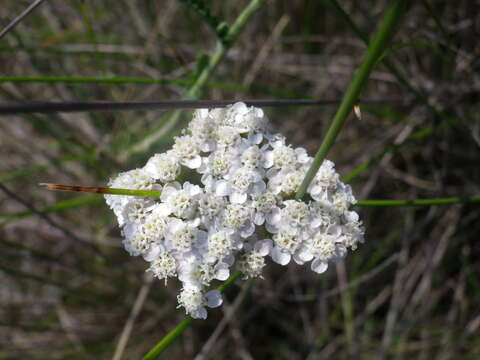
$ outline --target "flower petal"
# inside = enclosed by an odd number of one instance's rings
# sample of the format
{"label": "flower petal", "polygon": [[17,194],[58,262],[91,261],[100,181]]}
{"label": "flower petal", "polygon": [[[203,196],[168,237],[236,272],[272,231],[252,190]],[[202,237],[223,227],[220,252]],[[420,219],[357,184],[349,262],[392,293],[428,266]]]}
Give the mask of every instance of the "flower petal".
{"label": "flower petal", "polygon": [[231,191],[230,186],[228,182],[223,180],[221,180],[217,182],[215,188],[215,194],[218,196],[227,196],[231,194]]}
{"label": "flower petal", "polygon": [[196,169],[200,167],[202,164],[202,158],[198,155],[190,159],[185,159],[183,162],[185,166],[192,169]]}
{"label": "flower petal", "polygon": [[207,317],[207,310],[203,307],[200,308],[196,310],[191,313],[192,318],[197,319],[206,319]]}
{"label": "flower petal", "polygon": [[325,261],[318,258],[316,258],[311,264],[311,268],[314,272],[319,273],[324,273],[328,268],[328,262]]}
{"label": "flower petal", "polygon": [[268,239],[264,239],[264,240],[257,241],[254,246],[254,250],[260,254],[262,256],[267,256],[271,251],[273,247],[273,245],[272,240]]}
{"label": "flower petal", "polygon": [[274,247],[271,252],[271,256],[273,261],[281,265],[286,265],[290,262],[291,258],[291,256],[289,253],[283,252],[277,247]]}
{"label": "flower petal", "polygon": [[247,195],[248,194],[244,193],[235,192],[231,194],[229,198],[232,203],[243,204],[247,199]]}
{"label": "flower petal", "polygon": [[208,292],[207,292],[205,296],[207,301],[207,306],[211,308],[215,308],[221,306],[223,302],[223,300],[221,294],[218,290],[212,290]]}

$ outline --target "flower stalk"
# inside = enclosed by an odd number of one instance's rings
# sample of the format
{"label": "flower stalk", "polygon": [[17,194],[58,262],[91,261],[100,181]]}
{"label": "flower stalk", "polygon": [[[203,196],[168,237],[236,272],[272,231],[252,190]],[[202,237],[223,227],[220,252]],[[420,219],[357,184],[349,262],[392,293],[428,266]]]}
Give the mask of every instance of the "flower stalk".
{"label": "flower stalk", "polygon": [[386,13],[379,27],[378,31],[371,42],[362,63],[355,74],[349,87],[328,130],[326,135],[316,154],[313,162],[296,194],[296,199],[303,199],[309,185],[315,176],[330,149],[333,145],[345,122],[348,116],[357,102],[360,94],[367,81],[370,74],[380,58],[390,38],[392,37],[395,27],[404,11],[407,1],[399,0],[393,3]]}
{"label": "flower stalk", "polygon": [[459,197],[441,198],[426,199],[406,200],[363,200],[357,201],[356,206],[367,207],[391,207],[414,206],[423,206],[444,205],[448,205],[462,203],[480,202],[480,196],[474,196],[463,198]]}
{"label": "flower stalk", "polygon": [[76,192],[94,193],[99,194],[122,195],[132,196],[149,197],[161,197],[161,191],[149,190],[135,190],[118,188],[96,187],[91,187],[71,185],[56,184],[44,183],[40,183],[39,186],[44,187],[49,190],[59,191]]}

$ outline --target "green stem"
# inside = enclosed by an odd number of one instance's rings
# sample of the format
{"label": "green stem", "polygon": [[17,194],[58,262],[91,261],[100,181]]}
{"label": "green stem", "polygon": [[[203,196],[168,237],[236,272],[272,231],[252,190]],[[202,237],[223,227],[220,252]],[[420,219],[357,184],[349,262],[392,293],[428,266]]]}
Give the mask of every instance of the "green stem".
{"label": "green stem", "polygon": [[40,183],[39,186],[43,187],[49,190],[60,191],[76,192],[93,193],[99,194],[122,195],[132,196],[153,197],[161,197],[161,191],[149,190],[136,190],[120,188],[93,187],[91,187],[66,185],[58,184]]}
{"label": "green stem", "polygon": [[313,179],[330,149],[333,145],[337,136],[342,128],[346,119],[351,112],[358,99],[360,93],[368,79],[369,76],[377,62],[394,31],[396,25],[405,7],[407,1],[403,0],[398,0],[393,3],[386,13],[378,29],[378,31],[371,42],[362,63],[355,74],[349,87],[343,99],[328,131],[314,158],[313,162],[296,194],[296,199],[302,199],[305,194],[309,184]]}
{"label": "green stem", "polygon": [[156,359],[158,356],[160,354],[180,335],[190,326],[193,320],[192,316],[187,316],[172,330],[157,343],[154,348],[151,349],[141,360],[149,360]]}
{"label": "green stem", "polygon": [[390,207],[413,206],[422,206],[443,205],[447,205],[461,203],[480,202],[480,196],[472,196],[474,197],[459,198],[461,197],[441,198],[427,199],[405,200],[363,200],[357,201],[356,206],[369,207]]}
{"label": "green stem", "polygon": [[104,192],[106,194],[117,195],[138,196],[158,197],[162,196],[160,191],[146,190],[134,190],[115,188],[108,188],[108,191]]}
{"label": "green stem", "polygon": [[33,83],[37,82],[46,83],[93,83],[120,84],[127,83],[150,84],[174,84],[187,86],[192,84],[193,80],[179,79],[158,79],[152,78],[130,77],[68,77],[60,76],[58,77],[0,77],[0,83],[8,82],[11,83]]}
{"label": "green stem", "polygon": [[[170,344],[188,328],[191,324],[193,320],[192,316],[188,316],[183,320],[172,330],[157,343],[141,360],[151,360],[157,358],[161,353],[167,349]],[[222,292],[227,288],[233,284],[241,275],[241,271],[236,271],[223,283],[217,288],[218,291]]]}
{"label": "green stem", "polygon": [[[443,112],[439,110],[433,105],[429,101],[427,96],[423,94],[423,92],[412,85],[406,76],[387,58],[382,58],[382,62],[385,66],[396,78],[399,83],[408,90],[415,95],[415,97],[437,116],[442,119],[442,124],[447,124],[453,121],[451,118]],[[369,38],[355,23],[349,15],[340,5],[336,0],[327,0],[330,4],[347,23],[356,36],[360,38],[365,44],[369,45]],[[401,144],[389,146],[386,150],[377,155],[372,159],[360,165],[351,173],[346,176],[343,181],[346,182],[350,181],[355,177],[361,174],[372,165],[380,161],[386,153],[394,152],[401,146],[405,144],[405,142],[401,143]]]}

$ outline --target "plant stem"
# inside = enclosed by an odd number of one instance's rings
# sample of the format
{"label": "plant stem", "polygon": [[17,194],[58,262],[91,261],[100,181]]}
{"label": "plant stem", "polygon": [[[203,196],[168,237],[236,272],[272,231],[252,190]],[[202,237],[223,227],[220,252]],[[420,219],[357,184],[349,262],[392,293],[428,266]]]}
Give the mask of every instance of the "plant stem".
{"label": "plant stem", "polygon": [[406,6],[407,1],[403,0],[393,1],[393,3],[384,16],[376,34],[370,44],[362,63],[355,74],[349,87],[329,128],[325,137],[316,154],[312,164],[295,196],[296,199],[302,199],[305,194],[309,184],[313,179],[343,126],[346,119],[351,112],[358,99],[360,93],[368,79],[369,76],[381,55],[386,45],[394,32],[395,26],[403,13]]}
{"label": "plant stem", "polygon": [[[178,325],[159,341],[155,347],[150,350],[141,360],[151,360],[157,358],[161,353],[167,349],[170,344],[190,326],[193,320],[192,316],[188,316],[178,324]],[[222,292],[227,288],[233,284],[241,275],[241,271],[236,271],[224,282],[217,288],[218,291]]]}
{"label": "plant stem", "polygon": [[413,206],[422,206],[443,205],[447,205],[461,203],[480,202],[480,196],[474,196],[463,198],[459,197],[443,198],[426,199],[406,200],[363,200],[357,201],[356,206],[369,207],[390,207]]}
{"label": "plant stem", "polygon": [[151,197],[161,197],[161,191],[149,190],[135,190],[119,188],[94,187],[76,186],[57,184],[40,183],[39,186],[44,187],[50,190],[59,191],[80,192],[101,194],[120,195],[134,196]]}
{"label": "plant stem", "polygon": [[[415,95],[415,97],[437,116],[442,119],[442,124],[446,124],[454,122],[448,115],[441,111],[431,104],[427,96],[420,90],[413,85],[408,79],[389,59],[384,57],[382,58],[382,62],[387,69],[394,75],[398,82],[408,90]],[[348,182],[362,173],[372,165],[380,161],[386,153],[395,152],[400,146],[404,146],[405,142],[402,142],[401,144],[389,146],[386,150],[380,153],[373,158],[362,164],[361,164],[345,177],[343,181]],[[364,43],[368,45],[370,41],[368,37],[355,23],[349,15],[340,5],[337,0],[327,0],[327,1],[347,23],[356,36],[360,38]],[[428,2],[424,1],[424,5],[428,6]],[[439,128],[435,128],[432,130],[436,130]]]}
{"label": "plant stem", "polygon": [[192,316],[187,316],[172,330],[157,343],[154,348],[151,349],[141,360],[149,360],[156,359],[158,355],[168,348],[169,345],[181,334],[190,326],[193,320]]}

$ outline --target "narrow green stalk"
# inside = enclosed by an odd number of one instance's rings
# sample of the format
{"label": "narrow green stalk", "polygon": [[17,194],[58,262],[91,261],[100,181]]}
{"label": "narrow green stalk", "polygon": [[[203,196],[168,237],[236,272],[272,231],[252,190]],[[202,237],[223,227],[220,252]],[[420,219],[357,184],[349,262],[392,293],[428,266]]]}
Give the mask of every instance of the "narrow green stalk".
{"label": "narrow green stalk", "polygon": [[398,0],[393,3],[386,13],[378,29],[378,31],[371,42],[362,63],[355,74],[349,87],[326,135],[316,154],[312,164],[295,196],[296,199],[302,199],[305,194],[309,184],[313,179],[330,149],[333,145],[337,136],[342,128],[346,119],[351,112],[358,99],[360,93],[368,79],[369,76],[377,62],[394,31],[395,26],[403,13],[407,1],[403,0]]}
{"label": "narrow green stalk", "polygon": [[240,271],[236,271],[226,280],[218,287],[217,288],[218,291],[222,292],[227,288],[233,284],[242,274]]}
{"label": "narrow green stalk", "polygon": [[220,41],[223,41],[228,28],[227,29],[226,23],[221,21],[221,20],[211,13],[211,10],[203,0],[178,0],[184,3],[198,13],[202,18],[204,22],[208,24],[218,37]]}
{"label": "narrow green stalk", "polygon": [[164,84],[191,85],[193,81],[184,79],[159,79],[151,78],[129,77],[74,77],[59,76],[55,77],[0,77],[0,83],[8,82],[11,83],[34,83],[38,82],[43,83],[95,83],[118,84],[127,83],[150,84]]}
{"label": "narrow green stalk", "polygon": [[[396,67],[389,59],[383,57],[382,61],[386,68],[394,75],[401,85],[402,85],[410,91],[415,94],[418,100],[420,101],[432,111],[440,117],[442,113],[429,103],[428,99],[422,92],[415,88],[403,74]],[[353,20],[348,14],[340,5],[336,0],[327,0],[335,9],[338,13],[347,23],[350,27],[353,32],[367,45],[369,45],[370,41],[367,35],[357,26]],[[395,0],[396,2],[401,0]]]}
{"label": "narrow green stalk", "polygon": [[406,200],[363,200],[357,201],[356,206],[369,207],[392,207],[415,206],[423,206],[444,205],[448,205],[462,203],[480,202],[480,196],[474,196],[463,198],[459,197],[443,198],[426,199]]}
{"label": "narrow green stalk", "polygon": [[[183,320],[172,330],[157,343],[141,360],[152,360],[157,358],[161,353],[167,349],[170,344],[188,328],[191,324],[193,320],[192,316],[188,316]],[[227,288],[233,284],[241,275],[241,271],[236,271],[223,283],[217,288],[218,291],[222,292]]]}
{"label": "narrow green stalk", "polygon": [[[401,85],[415,95],[415,97],[437,116],[441,118],[443,125],[450,123],[452,119],[429,102],[428,97],[422,93],[422,91],[413,86],[406,76],[387,58],[382,58],[382,62],[385,66],[395,77],[399,83]],[[360,38],[364,43],[368,45],[370,41],[368,37],[355,23],[349,15],[340,5],[337,0],[326,0],[337,12],[349,26],[356,36]],[[401,146],[405,144],[403,143],[396,145],[390,145],[387,149],[370,160],[360,165],[350,174],[349,174],[342,180],[346,182],[351,180],[362,173],[372,165],[380,161],[386,153],[394,152]],[[426,1],[423,2],[427,5]]]}
{"label": "narrow green stalk", "polygon": [[[102,196],[98,194],[93,194],[91,195],[82,196],[60,201],[52,205],[44,207],[38,210],[38,212],[28,211],[24,211],[12,213],[0,213],[0,227],[17,220],[26,218],[32,216],[36,215],[39,213],[45,214],[53,212],[60,212],[78,208],[87,206],[104,200]],[[5,220],[1,219],[4,218]]]}
{"label": "narrow green stalk", "polygon": [[422,0],[422,3],[434,21],[441,34],[444,39],[445,43],[449,49],[450,52],[454,47],[452,43],[449,35],[442,23],[441,18],[437,15],[432,6],[429,2],[428,0]]}
{"label": "narrow green stalk", "polygon": [[[156,84],[167,85],[172,84],[184,86],[190,86],[196,81],[192,79],[170,79],[138,77],[66,77],[61,76],[59,77],[0,77],[0,83],[55,83],[90,84],[88,83],[97,84]],[[213,82],[209,82],[204,85],[206,86],[223,89],[240,90],[244,90],[245,88],[233,83]]]}
{"label": "narrow green stalk", "polygon": [[157,358],[163,351],[167,349],[170,344],[190,326],[193,320],[192,316],[188,316],[181,321],[178,325],[158,342],[141,360],[152,360]]}
{"label": "narrow green stalk", "polygon": [[50,190],[59,191],[77,192],[92,193],[100,194],[121,195],[133,196],[154,197],[161,197],[161,191],[149,190],[135,190],[119,188],[94,187],[76,186],[58,184],[40,183],[39,186],[43,187]]}

